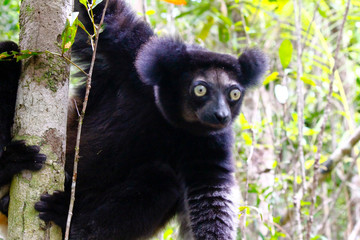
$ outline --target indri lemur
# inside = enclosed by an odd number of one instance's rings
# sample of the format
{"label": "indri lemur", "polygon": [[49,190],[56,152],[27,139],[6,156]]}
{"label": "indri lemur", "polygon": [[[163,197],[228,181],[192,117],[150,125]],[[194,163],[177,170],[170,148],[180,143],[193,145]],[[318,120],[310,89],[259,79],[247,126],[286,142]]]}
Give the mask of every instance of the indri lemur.
{"label": "indri lemur", "polygon": [[[181,234],[185,240],[232,240],[236,238],[237,212],[237,187],[234,176],[234,164],[232,156],[233,141],[231,124],[239,113],[246,89],[258,83],[267,68],[266,58],[260,50],[246,49],[239,58],[212,52],[199,46],[186,44],[177,38],[156,36],[148,24],[142,21],[120,0],[110,0],[105,19],[105,27],[100,37],[89,101],[82,132],[76,198],[70,235],[71,239],[109,239],[132,240],[151,237],[174,216],[178,214],[181,224]],[[1,158],[0,184],[8,183],[12,175],[24,169],[40,169],[45,157],[37,147],[25,147],[23,142],[10,142],[9,130],[12,122],[15,94],[14,87],[20,71],[16,63],[1,63],[0,114],[1,144],[8,145]],[[43,221],[52,221],[65,228],[71,185],[66,184],[65,191],[43,196],[35,207]],[[84,32],[79,32],[72,50],[74,59],[87,69],[91,61],[92,49]],[[69,112],[66,172],[72,176],[72,164],[77,123],[76,112]],[[91,30],[91,24],[84,8],[77,6],[80,19],[87,28]],[[96,23],[100,21],[105,0],[94,9]],[[85,86],[77,88],[76,98],[82,101]],[[10,46],[1,50],[12,50]]]}

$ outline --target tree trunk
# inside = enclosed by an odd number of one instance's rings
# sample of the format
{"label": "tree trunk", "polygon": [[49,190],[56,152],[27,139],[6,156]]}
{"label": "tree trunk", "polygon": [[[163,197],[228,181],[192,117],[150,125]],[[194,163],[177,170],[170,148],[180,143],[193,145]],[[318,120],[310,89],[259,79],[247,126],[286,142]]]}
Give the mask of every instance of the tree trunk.
{"label": "tree trunk", "polygon": [[[23,72],[19,84],[13,133],[15,139],[24,139],[30,145],[40,145],[42,153],[47,155],[46,163],[43,169],[38,172],[25,171],[13,178],[10,190],[9,223],[8,239],[29,239],[33,240],[48,239],[61,239],[62,235],[59,227],[44,223],[38,218],[38,214],[34,209],[34,205],[39,199],[42,194],[63,189],[64,179],[64,173],[63,169],[65,161],[66,129],[68,98],[69,72],[69,65],[59,57],[49,54],[43,54],[38,56],[34,56],[24,61]],[[60,53],[61,33],[65,26],[66,18],[72,10],[71,0],[56,0],[52,1],[42,0],[22,0],[20,15],[20,48],[35,51],[46,51]]]}

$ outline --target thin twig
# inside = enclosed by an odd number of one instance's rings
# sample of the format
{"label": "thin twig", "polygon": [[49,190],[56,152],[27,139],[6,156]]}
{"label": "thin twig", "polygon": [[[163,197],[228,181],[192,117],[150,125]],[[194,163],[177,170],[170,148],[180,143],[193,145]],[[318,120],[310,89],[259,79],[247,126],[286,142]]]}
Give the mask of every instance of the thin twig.
{"label": "thin twig", "polygon": [[[351,204],[352,201],[347,187],[346,187],[342,189],[344,189],[345,198],[346,202],[347,218],[347,220],[348,222],[345,234],[345,236],[349,236],[350,234],[351,228],[352,230],[354,226],[352,212],[353,210]],[[327,226],[331,225],[327,223],[325,226]],[[353,168],[354,167],[350,168],[353,169]],[[346,182],[348,181],[347,179]],[[351,176],[350,174],[349,176]],[[349,179],[350,181],[350,178]]]}
{"label": "thin twig", "polygon": [[263,221],[266,222],[268,224],[270,224],[274,226],[280,230],[281,232],[285,234],[285,238],[292,240],[291,239],[291,235],[280,225],[272,221],[266,220]]}
{"label": "thin twig", "polygon": [[313,16],[313,17],[310,23],[309,24],[307,31],[305,36],[303,45],[301,49],[301,57],[302,57],[304,50],[306,46],[306,42],[308,38],[310,31],[312,25],[315,20],[317,11],[319,7],[320,1],[318,1],[314,9]]}
{"label": "thin twig", "polygon": [[263,86],[259,91],[260,91],[260,100],[262,104],[262,108],[264,112],[265,117],[264,117],[266,120],[266,125],[268,129],[269,133],[271,137],[273,149],[274,153],[276,150],[276,140],[273,127],[272,126],[270,123],[271,123],[271,113],[269,116],[266,110],[267,105],[266,104],[263,96],[265,95],[265,90]]}
{"label": "thin twig", "polygon": [[[322,169],[323,173],[327,173],[332,171],[332,170],[344,157],[345,156],[350,155],[352,150],[356,144],[360,141],[360,125],[354,132],[353,134],[346,138],[346,140],[341,143],[339,147],[335,149],[335,150],[330,156],[326,162],[321,165],[325,167]],[[319,178],[320,182],[326,175],[327,174],[322,174],[324,175]]]}
{"label": "thin twig", "polygon": [[[254,117],[258,107],[259,97],[255,103],[255,105],[252,118],[250,124],[249,122],[252,140],[252,144],[251,145],[249,154],[247,159],[245,163],[246,179],[245,186],[244,205],[248,207],[248,199],[249,179],[249,164],[253,156],[255,143],[255,133],[253,127],[254,121]],[[242,23],[246,37],[247,41],[246,45],[249,46],[250,42],[250,37],[247,35],[246,30],[246,25],[244,17],[242,12],[242,8],[240,6],[240,14]],[[247,219],[246,212],[243,216],[243,225],[241,226],[243,231],[243,239],[246,240],[246,223]]]}
{"label": "thin twig", "polygon": [[[252,143],[250,149],[250,151],[247,159],[245,163],[246,175],[245,192],[244,201],[244,205],[247,206],[248,206],[248,198],[249,178],[249,163],[251,163],[251,160],[253,156],[255,147],[255,143],[256,139],[255,138],[254,125],[255,117],[254,117],[257,111],[259,99],[259,97],[255,103],[255,106],[253,111],[253,115],[251,119],[251,122],[249,122],[251,135],[252,139]],[[243,223],[243,239],[246,240],[246,214],[244,214]]]}
{"label": "thin twig", "polygon": [[146,14],[147,10],[147,5],[146,0],[141,0],[142,4],[142,11],[143,9],[142,13],[144,17],[145,23],[146,21],[149,25],[150,24],[150,20],[148,14]]}
{"label": "thin twig", "polygon": [[301,44],[301,29],[302,31],[301,22],[301,11],[302,7],[301,4],[301,0],[294,0],[295,24],[296,33],[297,42],[296,40],[297,50],[297,103],[298,125],[298,150],[297,155],[299,159],[300,166],[301,172],[301,185],[298,191],[296,187],[297,177],[297,168],[294,169],[294,195],[293,199],[295,212],[296,232],[297,239],[302,240],[303,238],[303,232],[301,220],[301,208],[300,201],[306,188],[305,167],[304,161],[303,142],[303,136],[304,118],[303,114],[304,110],[304,95],[303,91],[304,87],[301,79],[302,73],[302,66],[301,57],[302,53]]}
{"label": "thin twig", "polygon": [[294,193],[293,200],[295,215],[296,232],[295,236],[297,236],[296,240],[297,239],[302,240],[303,238],[302,230],[301,217],[301,210],[300,201],[302,198],[303,194],[302,190],[297,191],[297,168],[295,168],[294,171],[293,189]]}
{"label": "thin twig", "polygon": [[249,22],[249,25],[252,26],[254,25],[255,18],[256,18],[260,9],[261,3],[262,5],[262,0],[260,0],[257,5],[255,12],[255,13],[252,14],[252,18]]}
{"label": "thin twig", "polygon": [[301,43],[301,13],[302,6],[301,5],[301,0],[293,0],[297,2],[297,8],[294,3],[295,15],[295,20],[297,40],[296,42],[297,48],[297,93],[298,99],[297,103],[298,121],[298,133],[299,131],[298,140],[298,155],[301,167],[302,188],[303,192],[306,188],[305,167],[304,159],[303,142],[304,114],[304,85],[301,79],[303,72],[301,58],[302,54]]}
{"label": "thin twig", "polygon": [[[93,5],[90,6],[90,10],[88,7],[88,5],[86,5],[87,12],[90,19],[92,23],[94,34],[97,34],[96,24],[95,23],[93,11]],[[94,47],[93,45],[92,43],[92,47]],[[92,37],[91,39],[93,39]],[[94,51],[94,48],[93,49]]]}
{"label": "thin twig", "polygon": [[[324,184],[321,187],[322,195],[321,197],[323,201],[322,200],[322,205],[320,209],[319,207],[319,210],[323,210],[324,214],[329,214],[330,210],[329,208],[329,204],[328,203],[330,202],[328,196],[328,185]],[[325,226],[325,229],[324,234],[327,238],[328,239],[332,239],[331,227],[328,221]]]}
{"label": "thin twig", "polygon": [[340,49],[340,45],[342,38],[344,27],[349,10],[351,0],[348,0],[342,22],[340,27],[339,34],[337,40],[335,52],[334,57],[334,62],[331,75],[330,76],[330,81],[329,90],[328,94],[325,108],[323,121],[320,132],[318,136],[318,140],[317,151],[315,156],[314,171],[313,181],[311,195],[311,202],[308,221],[307,226],[307,232],[306,239],[308,240],[310,239],[311,231],[313,220],[313,215],[315,206],[316,194],[316,190],[318,183],[318,176],[319,162],[321,154],[323,143],[323,136],[325,129],[326,123],[329,115],[330,109],[330,100],[332,95],[335,71],[337,70],[338,54]]}
{"label": "thin twig", "polygon": [[240,8],[239,6],[241,20],[242,22],[243,30],[246,37],[246,45],[249,46],[250,46],[251,41],[249,36],[246,30],[246,25],[245,18],[243,12],[243,5],[244,4],[240,3]]}
{"label": "thin twig", "polygon": [[83,69],[70,59],[66,57],[66,56],[55,52],[45,51],[45,53],[47,53],[58,56],[66,60],[66,61],[74,66],[86,76],[88,77],[88,73],[86,73]]}
{"label": "thin twig", "polygon": [[81,116],[79,112],[79,111],[76,100],[74,99],[73,98],[74,102],[74,104],[79,118]]}
{"label": "thin twig", "polygon": [[358,234],[360,231],[360,221],[358,221],[354,227],[352,231],[349,236],[348,240],[355,240],[358,235]]}
{"label": "thin twig", "polygon": [[95,35],[95,44],[90,67],[89,72],[87,76],[86,87],[86,91],[85,95],[81,114],[79,118],[77,136],[76,142],[74,162],[72,182],[71,189],[71,196],[68,214],[67,221],[66,225],[65,240],[69,239],[70,228],[73,211],[74,204],[75,200],[75,195],[76,185],[77,173],[79,158],[80,139],[81,135],[82,125],[85,114],[86,109],[91,86],[92,76],[93,71],[95,63],[97,48],[98,44],[99,36],[104,19],[109,0],[106,0],[102,15],[101,20],[97,28]]}

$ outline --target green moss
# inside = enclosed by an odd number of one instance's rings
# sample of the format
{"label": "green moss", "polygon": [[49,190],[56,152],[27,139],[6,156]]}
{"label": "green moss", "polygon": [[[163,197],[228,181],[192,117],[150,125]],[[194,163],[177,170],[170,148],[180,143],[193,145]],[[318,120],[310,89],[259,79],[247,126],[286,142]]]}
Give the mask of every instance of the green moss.
{"label": "green moss", "polygon": [[58,57],[54,57],[53,55],[49,54],[47,54],[45,58],[39,63],[35,65],[35,70],[39,70],[44,69],[46,70],[39,76],[34,78],[35,81],[39,83],[43,82],[46,83],[46,88],[47,88],[56,93],[58,89],[58,85],[62,83],[64,80],[64,76],[66,69],[66,65],[62,59]]}
{"label": "green moss", "polygon": [[43,138],[36,136],[24,135],[26,136],[15,136],[15,140],[25,140],[28,145],[39,145],[41,149],[41,153],[46,154],[47,158],[45,166],[39,171],[34,172],[24,171],[14,177],[11,186],[11,199],[9,209],[9,239],[50,239],[46,236],[51,235],[51,239],[61,239],[60,231],[58,227],[51,227],[49,232],[49,225],[45,225],[38,217],[38,212],[34,209],[34,205],[39,199],[41,195],[46,192],[52,193],[55,190],[63,190],[64,178],[63,166],[59,162],[49,143],[45,142]]}
{"label": "green moss", "polygon": [[29,145],[37,145],[41,140],[41,138],[37,136],[23,135],[21,136],[16,136],[15,135],[14,140],[22,140],[27,141],[25,142]]}
{"label": "green moss", "polygon": [[28,4],[28,7],[27,5],[25,9],[28,14],[32,13],[34,10],[35,9],[31,8]]}
{"label": "green moss", "polygon": [[49,77],[47,80],[47,85],[51,91],[56,92],[58,88],[57,87],[57,83],[53,78]]}

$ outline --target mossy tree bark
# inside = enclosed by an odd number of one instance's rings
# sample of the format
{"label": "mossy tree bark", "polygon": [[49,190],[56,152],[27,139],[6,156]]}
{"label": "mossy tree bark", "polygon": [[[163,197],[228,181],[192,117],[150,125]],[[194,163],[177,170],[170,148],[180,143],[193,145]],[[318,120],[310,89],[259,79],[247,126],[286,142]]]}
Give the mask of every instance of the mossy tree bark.
{"label": "mossy tree bark", "polygon": [[[38,239],[61,239],[62,235],[60,229],[52,224],[46,224],[38,218],[38,214],[34,209],[34,205],[39,199],[42,194],[63,189],[64,177],[63,167],[65,162],[66,126],[68,99],[69,71],[69,65],[61,58],[51,54],[43,54],[26,59],[23,64],[23,73],[20,80],[16,106],[15,120],[13,132],[15,139],[25,139],[28,145],[40,145],[42,153],[47,155],[46,163],[43,169],[38,172],[25,171],[14,177],[10,190],[9,222],[8,239]],[[72,10],[71,0],[56,0],[52,1],[42,0],[22,0],[20,15],[20,48],[33,51],[47,51],[60,53],[61,33],[65,26],[66,18]]]}

